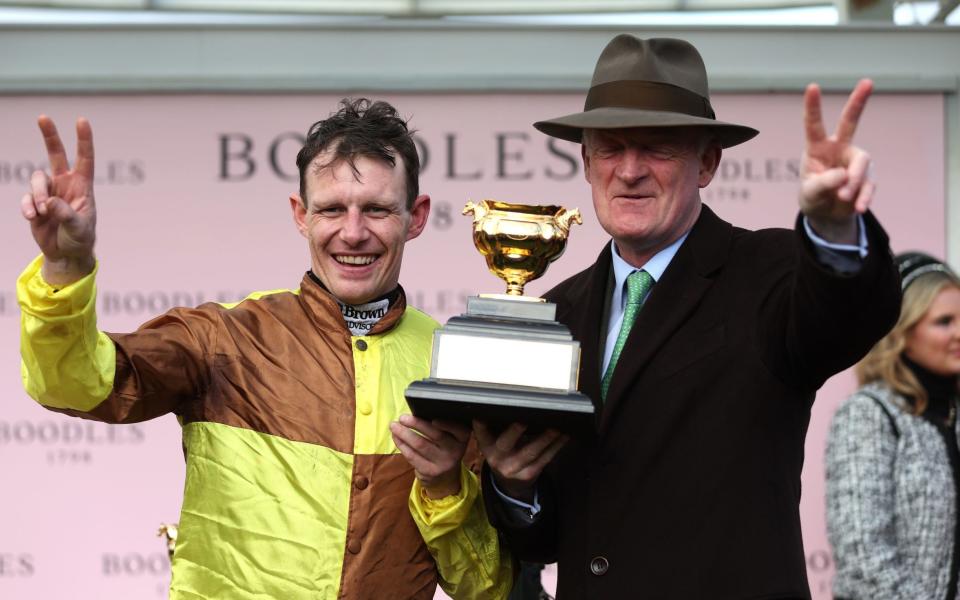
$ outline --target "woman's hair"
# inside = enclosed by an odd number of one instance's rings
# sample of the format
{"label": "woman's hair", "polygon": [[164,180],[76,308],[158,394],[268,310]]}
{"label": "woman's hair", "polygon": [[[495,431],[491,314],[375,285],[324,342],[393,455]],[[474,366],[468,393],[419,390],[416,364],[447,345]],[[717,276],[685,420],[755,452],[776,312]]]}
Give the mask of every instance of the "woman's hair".
{"label": "woman's hair", "polygon": [[906,339],[913,327],[924,317],[934,300],[941,291],[950,287],[960,288],[960,279],[946,268],[926,272],[908,281],[903,293],[900,316],[892,330],[873,347],[870,351],[857,365],[855,371],[860,385],[880,380],[900,394],[913,399],[913,413],[919,415],[926,409],[928,399],[926,392],[913,373],[903,361]]}

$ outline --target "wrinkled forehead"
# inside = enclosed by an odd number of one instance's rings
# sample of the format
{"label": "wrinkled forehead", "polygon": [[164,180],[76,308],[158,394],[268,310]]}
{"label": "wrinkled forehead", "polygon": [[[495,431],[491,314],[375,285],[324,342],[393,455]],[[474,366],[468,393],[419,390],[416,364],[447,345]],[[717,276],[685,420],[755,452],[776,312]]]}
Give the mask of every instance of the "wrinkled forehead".
{"label": "wrinkled forehead", "polygon": [[407,193],[406,176],[402,161],[399,157],[396,164],[392,165],[379,157],[363,155],[340,155],[333,153],[320,153],[313,159],[306,170],[304,192],[308,199],[316,199],[332,186],[342,190],[343,184],[360,186],[368,194],[376,194],[380,201],[405,203]]}
{"label": "wrinkled forehead", "polygon": [[319,155],[310,163],[306,171],[305,179],[310,184],[305,186],[304,201],[308,204],[320,205],[349,198],[362,204],[376,203],[406,206],[407,189],[405,172],[401,165],[392,165],[381,159],[364,155],[352,156],[344,156],[327,153]]}

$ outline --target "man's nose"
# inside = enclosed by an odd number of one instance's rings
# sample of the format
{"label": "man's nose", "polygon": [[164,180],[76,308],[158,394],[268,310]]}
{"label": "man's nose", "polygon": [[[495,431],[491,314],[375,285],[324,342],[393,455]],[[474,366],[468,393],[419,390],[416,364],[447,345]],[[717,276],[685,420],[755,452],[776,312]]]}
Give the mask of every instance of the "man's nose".
{"label": "man's nose", "polygon": [[622,180],[628,183],[633,183],[645,177],[649,172],[649,167],[645,156],[639,149],[633,148],[627,148],[622,154],[617,170],[617,176]]}
{"label": "man's nose", "polygon": [[364,217],[361,211],[352,209],[347,211],[342,223],[339,233],[341,240],[350,245],[357,245],[366,240],[369,236]]}

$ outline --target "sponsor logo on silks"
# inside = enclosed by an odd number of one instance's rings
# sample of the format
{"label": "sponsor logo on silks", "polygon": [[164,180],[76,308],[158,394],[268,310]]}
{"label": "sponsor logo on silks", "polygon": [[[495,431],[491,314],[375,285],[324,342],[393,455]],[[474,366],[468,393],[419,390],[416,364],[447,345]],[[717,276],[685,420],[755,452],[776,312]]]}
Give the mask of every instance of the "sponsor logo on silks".
{"label": "sponsor logo on silks", "polygon": [[339,303],[346,325],[354,336],[362,336],[367,335],[374,326],[387,312],[389,308],[389,299],[385,299],[360,305],[350,305]]}

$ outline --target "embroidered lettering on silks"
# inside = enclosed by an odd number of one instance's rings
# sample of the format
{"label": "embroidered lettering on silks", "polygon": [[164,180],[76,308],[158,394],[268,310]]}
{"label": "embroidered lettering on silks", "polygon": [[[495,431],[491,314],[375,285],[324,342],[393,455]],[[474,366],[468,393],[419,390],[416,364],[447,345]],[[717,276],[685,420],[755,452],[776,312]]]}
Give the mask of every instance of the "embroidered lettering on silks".
{"label": "embroidered lettering on silks", "polygon": [[342,314],[347,327],[354,336],[362,336],[367,335],[374,326],[389,310],[389,299],[384,299],[360,305],[350,305],[339,302]]}

